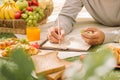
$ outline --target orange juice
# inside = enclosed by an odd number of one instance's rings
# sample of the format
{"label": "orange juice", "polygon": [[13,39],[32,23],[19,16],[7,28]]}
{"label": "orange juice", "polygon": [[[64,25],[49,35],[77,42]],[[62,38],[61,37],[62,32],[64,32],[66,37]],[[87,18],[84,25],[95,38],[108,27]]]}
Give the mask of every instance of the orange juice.
{"label": "orange juice", "polygon": [[38,27],[27,27],[26,32],[26,34],[28,41],[33,41],[40,40],[40,28]]}

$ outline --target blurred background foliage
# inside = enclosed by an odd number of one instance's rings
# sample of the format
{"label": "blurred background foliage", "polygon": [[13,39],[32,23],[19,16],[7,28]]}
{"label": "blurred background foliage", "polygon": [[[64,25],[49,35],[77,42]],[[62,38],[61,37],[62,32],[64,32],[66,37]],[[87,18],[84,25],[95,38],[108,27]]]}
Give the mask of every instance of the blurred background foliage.
{"label": "blurred background foliage", "polygon": [[[98,45],[96,46],[92,46],[94,47],[90,48],[88,56],[87,54],[86,57],[81,61],[83,65],[83,69],[84,68],[86,73],[81,72],[75,73],[76,74],[72,76],[72,79],[69,79],[69,78],[65,80],[120,80],[120,70],[119,68],[115,68],[116,64],[116,62],[112,63],[113,60],[112,59],[115,59],[114,52],[113,54],[112,50],[107,47],[107,45]],[[80,57],[78,56],[74,57],[73,57],[65,59],[65,60],[69,61],[73,61],[72,62],[80,59]],[[101,69],[100,70],[96,72],[97,69]],[[105,68],[105,65],[109,65],[107,66]],[[111,69],[110,67],[111,65]],[[110,61],[111,60],[111,63]]]}
{"label": "blurred background foliage", "polygon": [[[105,46],[100,46],[94,46],[90,52],[81,62],[83,65],[83,70],[79,71],[81,72],[73,73],[72,77],[71,77],[65,80],[120,80],[120,73],[119,69],[115,69],[116,64],[115,61],[114,63],[115,59],[113,52],[108,48],[104,45]],[[0,58],[0,80],[46,80],[44,76],[42,75],[37,75],[37,79],[36,77],[32,75],[32,73],[34,70],[34,65],[30,56],[22,48],[18,48],[13,50],[11,56],[7,58]],[[69,61],[73,61],[80,60],[80,57],[78,56],[76,57],[74,57],[66,59],[65,60]]]}
{"label": "blurred background foliage", "polygon": [[37,79],[36,78],[36,77],[32,76],[33,71],[35,70],[34,65],[30,56],[31,55],[29,55],[24,51],[25,50],[21,48],[18,48],[14,49],[11,53],[11,54],[9,58],[0,58],[0,80],[39,80],[45,80],[44,76],[38,76],[37,75]]}

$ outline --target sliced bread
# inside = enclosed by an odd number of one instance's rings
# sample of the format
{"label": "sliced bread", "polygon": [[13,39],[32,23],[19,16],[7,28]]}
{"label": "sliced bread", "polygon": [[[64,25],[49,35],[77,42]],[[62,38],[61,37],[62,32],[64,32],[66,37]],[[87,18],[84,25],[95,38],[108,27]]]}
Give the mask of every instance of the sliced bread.
{"label": "sliced bread", "polygon": [[34,63],[35,67],[35,71],[37,74],[41,74],[41,73],[46,75],[47,74],[56,73],[54,72],[63,71],[65,69],[65,65],[61,63],[60,59],[57,57],[58,52],[50,52],[44,55],[36,55],[32,56],[32,59]]}

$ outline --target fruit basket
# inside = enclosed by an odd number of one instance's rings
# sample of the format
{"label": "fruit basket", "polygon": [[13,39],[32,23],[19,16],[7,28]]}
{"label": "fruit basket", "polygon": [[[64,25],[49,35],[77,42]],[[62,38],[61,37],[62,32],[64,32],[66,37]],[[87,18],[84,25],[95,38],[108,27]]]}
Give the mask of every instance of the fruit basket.
{"label": "fruit basket", "polygon": [[[47,1],[47,4],[43,7],[45,8],[44,12],[44,16],[45,15],[42,19],[38,21],[38,23],[43,24],[47,22],[47,18],[52,14],[53,10],[53,1],[52,0],[42,0],[44,1],[43,4],[44,6],[45,1]],[[45,7],[45,6],[46,6],[47,7]]]}
{"label": "fruit basket", "polygon": [[[25,20],[24,16],[25,17],[24,14],[22,18],[21,16],[21,19],[17,13],[17,11],[21,12],[19,11],[22,10],[24,13],[23,14],[27,11],[29,13],[33,11],[29,11],[30,9],[27,10],[27,7],[25,8],[24,9],[18,8],[21,10],[18,10],[17,10],[15,14],[14,12],[14,18],[10,17],[9,17],[11,15],[9,13],[11,12],[6,13],[3,19],[2,17],[1,19],[1,15],[0,18],[0,32],[7,32],[21,34],[25,34],[26,32],[26,27],[30,21],[30,19],[27,23],[27,17]],[[37,20],[37,24],[45,24],[47,21],[47,19],[51,14],[53,10],[53,4],[52,0],[40,0],[41,2],[38,1],[38,3],[34,5],[36,6],[34,7],[38,7],[38,4],[41,8],[42,6],[44,16]],[[5,1],[9,2],[7,1],[12,1],[13,4],[16,5],[14,4],[18,3],[12,0],[5,0]],[[36,1],[37,2],[37,0],[23,0],[23,1],[27,1],[25,2],[30,1],[32,2],[33,1],[35,2]],[[1,14],[2,7],[1,5],[0,8],[0,12]],[[30,6],[32,4],[29,4],[29,2],[28,3],[28,5],[26,6]],[[16,9],[19,9],[17,8],[19,7],[15,6]],[[8,16],[9,14],[8,18],[6,14],[8,14]],[[49,3],[47,2],[44,1],[49,1]],[[22,16],[22,14],[20,15]],[[15,16],[16,15],[18,16]],[[35,23],[35,20],[34,21]]]}

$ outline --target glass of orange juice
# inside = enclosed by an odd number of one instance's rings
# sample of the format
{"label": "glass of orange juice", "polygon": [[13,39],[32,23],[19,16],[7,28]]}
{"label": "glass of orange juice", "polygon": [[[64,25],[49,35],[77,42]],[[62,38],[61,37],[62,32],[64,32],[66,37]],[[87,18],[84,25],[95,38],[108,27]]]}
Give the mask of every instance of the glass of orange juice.
{"label": "glass of orange juice", "polygon": [[27,27],[26,30],[26,34],[28,41],[35,41],[40,40],[40,28],[38,27]]}

